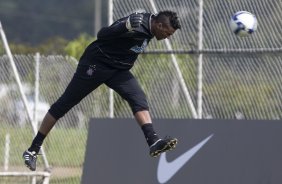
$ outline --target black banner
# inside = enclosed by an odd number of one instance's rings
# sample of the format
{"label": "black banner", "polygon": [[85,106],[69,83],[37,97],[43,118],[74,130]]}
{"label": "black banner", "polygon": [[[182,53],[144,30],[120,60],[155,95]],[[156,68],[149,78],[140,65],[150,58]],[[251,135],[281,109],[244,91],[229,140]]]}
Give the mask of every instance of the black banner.
{"label": "black banner", "polygon": [[221,184],[282,184],[282,123],[278,121],[222,120],[190,120],[162,119],[154,120],[154,126],[157,133],[162,137],[168,135],[178,138],[179,142],[175,150],[163,154],[158,158],[151,158],[149,155],[149,150],[142,132],[138,125],[134,119],[91,119],[89,126],[89,132],[82,181],[83,184],[101,183],[110,184],[160,184],[164,183],[169,184]]}

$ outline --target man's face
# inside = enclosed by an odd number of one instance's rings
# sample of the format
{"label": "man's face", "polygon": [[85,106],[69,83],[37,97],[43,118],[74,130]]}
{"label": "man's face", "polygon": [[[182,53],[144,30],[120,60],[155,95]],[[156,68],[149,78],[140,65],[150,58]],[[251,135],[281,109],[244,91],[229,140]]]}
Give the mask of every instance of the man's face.
{"label": "man's face", "polygon": [[176,30],[167,23],[159,23],[156,25],[156,29],[155,36],[157,40],[161,40],[167,38],[169,39],[170,36],[173,35]]}

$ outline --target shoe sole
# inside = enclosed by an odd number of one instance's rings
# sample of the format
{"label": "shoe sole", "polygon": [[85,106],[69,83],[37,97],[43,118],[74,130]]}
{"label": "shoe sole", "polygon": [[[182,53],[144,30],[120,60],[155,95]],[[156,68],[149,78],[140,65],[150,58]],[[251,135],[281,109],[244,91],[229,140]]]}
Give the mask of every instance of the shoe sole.
{"label": "shoe sole", "polygon": [[164,149],[158,150],[157,150],[154,152],[150,153],[150,156],[155,157],[155,158],[159,156],[160,156],[160,154],[166,151],[174,150],[173,149],[177,146],[175,145],[179,142],[178,141],[177,139],[173,139],[169,141],[163,148]]}
{"label": "shoe sole", "polygon": [[25,166],[31,170],[31,171],[35,171],[37,169],[30,167],[32,166],[29,166],[25,161]]}

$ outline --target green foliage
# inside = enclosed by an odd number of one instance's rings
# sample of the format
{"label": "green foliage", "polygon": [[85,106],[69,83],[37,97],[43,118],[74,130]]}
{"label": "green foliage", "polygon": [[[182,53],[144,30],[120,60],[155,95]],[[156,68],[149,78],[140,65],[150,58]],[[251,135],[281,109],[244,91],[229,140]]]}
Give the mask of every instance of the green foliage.
{"label": "green foliage", "polygon": [[66,54],[72,56],[77,59],[81,58],[80,57],[83,53],[85,49],[91,42],[95,40],[95,38],[85,33],[84,33],[80,35],[75,39],[73,40],[68,43],[64,50],[65,50]]}
{"label": "green foliage", "polygon": [[[53,37],[46,40],[42,43],[38,45],[34,46],[28,45],[30,44],[19,43],[15,43],[13,42],[8,44],[13,55],[18,54],[26,54],[26,55],[30,54],[34,54],[37,52],[41,53],[39,54],[49,55],[56,54],[61,55],[65,55],[65,53],[64,48],[68,41],[61,37]],[[0,45],[0,53],[1,55],[6,54],[6,52],[4,48],[2,42]]]}
{"label": "green foliage", "polygon": [[40,53],[47,55],[53,55],[57,54],[61,55],[65,55],[65,53],[64,48],[68,41],[61,37],[57,36],[48,39],[41,44],[39,45],[38,49]]}
{"label": "green foliage", "polygon": [[1,55],[5,54],[5,51],[1,40],[0,45],[0,55]]}
{"label": "green foliage", "polygon": [[[9,46],[11,50],[12,54],[34,54],[37,52],[44,55],[68,55],[72,56],[77,59],[81,56],[86,47],[93,41],[95,40],[95,38],[85,33],[83,33],[73,40],[69,41],[63,38],[58,36],[50,38],[46,40],[40,44],[35,46],[32,46],[28,44],[20,43],[9,43]],[[0,44],[0,55],[6,54],[6,52],[3,46],[2,41]]]}

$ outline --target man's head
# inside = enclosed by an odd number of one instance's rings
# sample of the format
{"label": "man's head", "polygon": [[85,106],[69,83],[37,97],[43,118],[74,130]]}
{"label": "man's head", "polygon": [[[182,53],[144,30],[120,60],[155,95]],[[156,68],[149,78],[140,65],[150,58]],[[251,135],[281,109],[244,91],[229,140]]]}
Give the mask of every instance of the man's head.
{"label": "man's head", "polygon": [[181,28],[181,26],[179,22],[179,20],[176,13],[175,12],[166,10],[167,11],[162,11],[152,18],[151,26],[151,30],[152,34],[156,37],[157,40],[161,40],[167,38],[168,38],[172,35],[173,35],[176,30]]}

